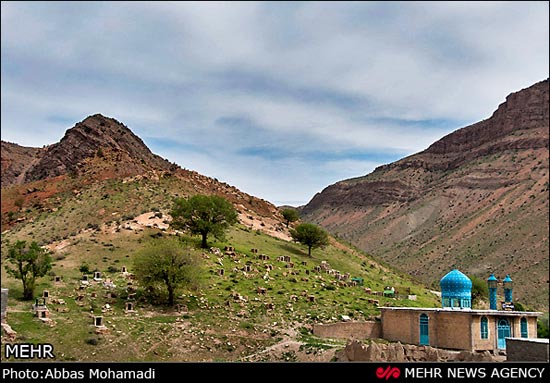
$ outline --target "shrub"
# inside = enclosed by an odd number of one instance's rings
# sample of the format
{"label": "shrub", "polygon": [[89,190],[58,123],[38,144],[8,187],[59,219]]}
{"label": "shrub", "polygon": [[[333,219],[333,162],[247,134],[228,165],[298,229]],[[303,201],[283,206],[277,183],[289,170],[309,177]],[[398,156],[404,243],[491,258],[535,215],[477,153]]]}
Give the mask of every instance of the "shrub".
{"label": "shrub", "polygon": [[85,340],[85,343],[91,345],[98,345],[99,341],[99,339],[94,337],[95,338],[89,338]]}

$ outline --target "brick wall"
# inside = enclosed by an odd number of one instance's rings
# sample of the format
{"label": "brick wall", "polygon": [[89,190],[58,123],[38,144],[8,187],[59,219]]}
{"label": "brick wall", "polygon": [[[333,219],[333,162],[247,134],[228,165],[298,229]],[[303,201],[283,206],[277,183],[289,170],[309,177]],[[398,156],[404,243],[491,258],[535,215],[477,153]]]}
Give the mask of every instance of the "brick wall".
{"label": "brick wall", "polygon": [[417,344],[419,340],[419,336],[415,330],[418,329],[418,317],[420,313],[414,313],[414,317],[412,312],[399,310],[385,310],[381,312],[382,328],[382,337],[387,340],[392,341],[399,341],[403,343]]}
{"label": "brick wall", "polygon": [[525,338],[520,339],[514,338],[506,338],[506,347],[507,361],[549,361],[549,344],[548,339],[543,340],[543,339],[532,340]]}
{"label": "brick wall", "polygon": [[437,343],[430,342],[430,345],[435,345],[439,347],[451,349],[470,350],[472,349],[471,322],[471,317],[468,313],[456,312],[448,312],[442,311],[437,313],[433,325],[436,326],[438,335]]}
{"label": "brick wall", "polygon": [[348,339],[365,339],[380,338],[382,333],[381,328],[381,322],[340,322],[342,323],[322,324],[313,324],[313,335],[323,338]]}

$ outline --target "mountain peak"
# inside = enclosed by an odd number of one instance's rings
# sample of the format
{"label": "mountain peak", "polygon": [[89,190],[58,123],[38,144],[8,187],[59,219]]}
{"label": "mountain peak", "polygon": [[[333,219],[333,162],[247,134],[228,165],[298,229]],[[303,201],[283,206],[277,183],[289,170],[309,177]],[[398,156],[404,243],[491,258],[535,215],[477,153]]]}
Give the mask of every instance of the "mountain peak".
{"label": "mountain peak", "polygon": [[[66,174],[73,174],[89,170],[95,165],[85,167],[96,158],[107,158],[111,165],[107,172],[122,176],[141,174],[151,169],[164,170],[170,170],[174,165],[151,152],[141,139],[137,136],[125,125],[113,118],[107,117],[101,114],[95,114],[89,116],[66,131],[64,137],[57,143],[49,146],[38,152],[34,150],[28,156],[20,157],[25,161],[24,165],[6,161],[2,168],[2,185],[18,184],[50,178]],[[15,146],[3,142],[2,147],[9,147],[15,150]],[[13,169],[17,168],[18,173],[15,177]],[[100,171],[96,165],[94,172]]]}

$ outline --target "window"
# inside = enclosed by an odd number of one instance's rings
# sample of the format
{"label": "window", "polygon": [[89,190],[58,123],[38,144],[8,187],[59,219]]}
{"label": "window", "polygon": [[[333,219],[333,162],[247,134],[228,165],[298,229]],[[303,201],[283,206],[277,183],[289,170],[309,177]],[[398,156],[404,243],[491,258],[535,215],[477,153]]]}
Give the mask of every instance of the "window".
{"label": "window", "polygon": [[528,338],[528,332],[527,319],[524,317],[522,317],[520,321],[521,335],[522,338]]}
{"label": "window", "polygon": [[427,315],[425,314],[421,314],[420,317],[420,345],[429,345],[429,319]]}
{"label": "window", "polygon": [[488,320],[486,317],[482,317],[481,319],[480,326],[481,339],[488,339]]}

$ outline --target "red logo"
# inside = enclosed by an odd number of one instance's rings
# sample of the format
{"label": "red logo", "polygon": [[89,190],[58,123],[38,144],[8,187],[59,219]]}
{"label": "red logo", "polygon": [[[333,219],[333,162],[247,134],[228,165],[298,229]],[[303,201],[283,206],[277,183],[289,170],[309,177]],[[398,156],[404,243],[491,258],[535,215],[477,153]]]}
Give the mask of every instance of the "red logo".
{"label": "red logo", "polygon": [[382,367],[377,368],[376,372],[376,376],[380,379],[386,378],[384,379],[388,380],[391,378],[399,378],[400,374],[400,370],[397,366],[392,368],[389,364],[386,369]]}

